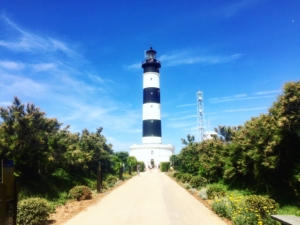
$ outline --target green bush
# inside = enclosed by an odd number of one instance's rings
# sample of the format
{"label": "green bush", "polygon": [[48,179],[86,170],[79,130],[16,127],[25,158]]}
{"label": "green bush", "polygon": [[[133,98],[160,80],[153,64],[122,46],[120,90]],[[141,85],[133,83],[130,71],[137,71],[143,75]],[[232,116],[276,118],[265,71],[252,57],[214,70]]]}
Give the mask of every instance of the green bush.
{"label": "green bush", "polygon": [[74,187],[70,190],[69,195],[72,199],[76,199],[78,201],[90,199],[92,198],[92,192],[90,188],[86,186],[76,186]]}
{"label": "green bush", "polygon": [[198,195],[201,199],[206,200],[207,198],[207,190],[208,189],[204,188],[200,190],[198,194]]}
{"label": "green bush", "polygon": [[145,168],[145,163],[142,161],[137,161],[137,165],[140,165],[140,172],[144,172]]}
{"label": "green bush", "polygon": [[200,188],[204,186],[207,182],[207,181],[204,177],[198,176],[194,176],[190,181],[190,185],[194,188]]}
{"label": "green bush", "polygon": [[184,174],[181,173],[177,174],[176,179],[178,181],[180,181],[182,177],[182,175]]}
{"label": "green bush", "polygon": [[250,208],[254,210],[255,212],[259,213],[262,218],[266,218],[268,215],[272,214],[276,214],[277,211],[279,207],[279,204],[274,200],[267,197],[265,197],[258,195],[251,195],[246,197],[246,204],[248,204]]}
{"label": "green bush", "polygon": [[227,210],[229,209],[226,202],[224,201],[216,201],[212,203],[212,210],[216,212],[219,216],[223,217],[230,218],[230,212]]}
{"label": "green bush", "polygon": [[181,172],[174,172],[172,176],[175,178],[176,178],[176,176]]}
{"label": "green bush", "polygon": [[18,202],[17,215],[17,223],[20,225],[37,225],[45,222],[48,218],[51,212],[51,208],[47,200],[40,198],[29,198],[27,199],[22,200]]}
{"label": "green bush", "polygon": [[105,182],[106,181],[108,184],[112,184],[113,185],[117,182],[118,178],[116,176],[110,175],[106,178]]}
{"label": "green bush", "polygon": [[109,187],[106,181],[102,181],[102,189],[108,189]]}
{"label": "green bush", "polygon": [[221,186],[217,185],[213,185],[209,187],[208,187],[207,191],[207,195],[208,199],[213,199],[217,197],[218,198],[224,197],[226,194],[226,189]]}
{"label": "green bush", "polygon": [[187,173],[186,173],[184,174],[183,174],[181,178],[181,182],[186,183],[186,182],[190,182],[190,181],[192,177],[192,175]]}
{"label": "green bush", "polygon": [[167,172],[170,168],[170,162],[161,162],[160,164],[160,168],[161,172]]}

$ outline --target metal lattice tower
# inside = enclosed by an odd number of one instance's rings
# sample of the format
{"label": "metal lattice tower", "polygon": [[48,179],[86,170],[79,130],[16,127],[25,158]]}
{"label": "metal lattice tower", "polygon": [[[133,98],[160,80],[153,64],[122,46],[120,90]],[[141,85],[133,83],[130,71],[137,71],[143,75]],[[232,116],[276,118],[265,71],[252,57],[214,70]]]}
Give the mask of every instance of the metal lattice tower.
{"label": "metal lattice tower", "polygon": [[198,140],[199,142],[203,141],[205,129],[204,111],[203,97],[203,93],[200,91],[198,91],[196,95],[197,99],[197,128]]}

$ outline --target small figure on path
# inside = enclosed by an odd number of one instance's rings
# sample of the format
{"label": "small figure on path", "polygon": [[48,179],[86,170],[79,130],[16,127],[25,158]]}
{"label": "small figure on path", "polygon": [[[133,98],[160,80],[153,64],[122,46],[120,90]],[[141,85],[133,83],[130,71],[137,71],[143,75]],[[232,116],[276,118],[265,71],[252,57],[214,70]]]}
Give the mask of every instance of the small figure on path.
{"label": "small figure on path", "polygon": [[151,169],[152,169],[150,165],[148,165],[148,167],[151,174]]}
{"label": "small figure on path", "polygon": [[139,176],[140,174],[140,165],[137,165],[137,170]]}

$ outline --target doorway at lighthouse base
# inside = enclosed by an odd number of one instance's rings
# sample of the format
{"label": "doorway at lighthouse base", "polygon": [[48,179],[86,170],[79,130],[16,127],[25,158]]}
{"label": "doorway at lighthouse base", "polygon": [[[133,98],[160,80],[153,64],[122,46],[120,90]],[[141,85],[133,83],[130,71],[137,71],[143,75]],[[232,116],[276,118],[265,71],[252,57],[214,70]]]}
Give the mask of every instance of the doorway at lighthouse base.
{"label": "doorway at lighthouse base", "polygon": [[139,145],[133,144],[135,145],[130,146],[130,150],[129,155],[131,156],[135,156],[138,161],[142,161],[144,162],[146,167],[153,164],[157,167],[160,163],[161,162],[169,162],[170,160],[170,155],[171,157],[174,153],[175,149],[171,144],[166,145],[160,144],[145,144]]}

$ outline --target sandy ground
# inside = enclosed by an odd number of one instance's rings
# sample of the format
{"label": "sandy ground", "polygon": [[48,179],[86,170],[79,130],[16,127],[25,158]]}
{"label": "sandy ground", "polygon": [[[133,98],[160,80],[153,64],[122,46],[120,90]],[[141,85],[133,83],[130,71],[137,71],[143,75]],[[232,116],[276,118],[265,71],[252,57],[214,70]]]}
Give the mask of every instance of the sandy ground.
{"label": "sandy ground", "polygon": [[134,177],[108,194],[98,196],[99,200],[94,200],[95,204],[86,208],[81,212],[63,224],[66,225],[98,225],[102,224],[115,225],[163,225],[218,225],[224,225],[228,224],[217,216],[202,204],[194,197],[165,174],[155,170],[151,172],[145,172],[138,176]]}

